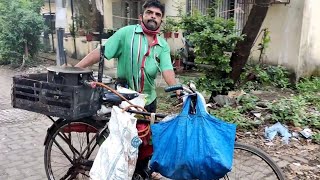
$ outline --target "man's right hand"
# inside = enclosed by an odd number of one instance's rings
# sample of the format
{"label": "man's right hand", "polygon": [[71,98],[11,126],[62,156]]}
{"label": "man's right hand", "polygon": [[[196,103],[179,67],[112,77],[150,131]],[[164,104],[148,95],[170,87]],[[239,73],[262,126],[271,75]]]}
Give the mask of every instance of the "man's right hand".
{"label": "man's right hand", "polygon": [[99,62],[100,58],[100,49],[99,47],[89,53],[88,55],[83,58],[80,62],[75,65],[75,67],[78,67],[85,68],[94,64],[98,62]]}

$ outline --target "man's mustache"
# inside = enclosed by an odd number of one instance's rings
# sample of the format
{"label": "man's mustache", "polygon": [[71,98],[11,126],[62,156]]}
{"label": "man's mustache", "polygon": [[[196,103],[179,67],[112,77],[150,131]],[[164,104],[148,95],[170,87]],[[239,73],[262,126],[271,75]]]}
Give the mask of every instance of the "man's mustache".
{"label": "man's mustache", "polygon": [[150,23],[148,22],[154,22],[157,26],[157,22],[155,20],[151,19],[146,22]]}

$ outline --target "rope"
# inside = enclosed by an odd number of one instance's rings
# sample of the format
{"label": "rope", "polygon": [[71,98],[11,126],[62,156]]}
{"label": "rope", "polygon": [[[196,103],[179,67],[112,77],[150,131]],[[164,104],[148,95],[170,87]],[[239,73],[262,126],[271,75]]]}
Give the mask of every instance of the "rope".
{"label": "rope", "polygon": [[[138,131],[138,135],[140,139],[141,138],[145,137],[149,134],[150,130],[150,124],[148,124],[146,128],[143,129]],[[126,107],[122,110],[124,111],[128,111],[126,110],[132,107],[136,107],[134,108],[140,109],[145,112],[146,112],[148,111],[144,108],[136,105],[131,105]],[[144,134],[141,134],[142,133]]]}
{"label": "rope", "polygon": [[134,106],[134,104],[133,104],[127,99],[119,93],[110,87],[104,84],[105,83],[95,82],[90,82],[91,87],[93,88],[97,87],[95,86],[98,85],[105,88],[109,90],[118,96],[123,100],[127,102],[131,105]]}
{"label": "rope", "polygon": [[119,16],[113,15],[113,17],[124,19],[135,20],[139,20],[141,19],[132,18]]}
{"label": "rope", "polygon": [[[142,138],[147,136],[150,132],[150,125],[147,125],[146,128],[139,131],[138,130],[138,134],[139,138]],[[141,135],[140,136],[141,133],[145,133]]]}

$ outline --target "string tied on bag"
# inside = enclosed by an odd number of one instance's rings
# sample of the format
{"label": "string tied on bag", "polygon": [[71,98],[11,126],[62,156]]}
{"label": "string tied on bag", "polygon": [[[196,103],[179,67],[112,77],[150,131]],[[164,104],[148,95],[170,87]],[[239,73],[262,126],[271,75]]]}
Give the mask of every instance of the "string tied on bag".
{"label": "string tied on bag", "polygon": [[[150,124],[148,124],[144,129],[138,130],[138,137],[141,138],[146,137],[150,132]],[[148,111],[144,108],[140,106],[134,105],[130,105],[126,107],[122,110],[125,111],[126,111],[130,108],[136,108],[138,110],[143,110],[141,111],[146,112]],[[151,115],[152,118],[152,115],[153,114],[155,113],[153,113]],[[154,115],[153,115],[154,116],[156,115]]]}

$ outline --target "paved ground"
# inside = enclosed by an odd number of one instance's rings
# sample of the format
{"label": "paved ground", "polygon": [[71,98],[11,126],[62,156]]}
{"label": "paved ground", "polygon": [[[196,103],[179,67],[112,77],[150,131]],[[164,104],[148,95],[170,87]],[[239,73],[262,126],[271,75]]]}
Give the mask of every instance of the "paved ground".
{"label": "paved ground", "polygon": [[47,128],[48,128],[51,123],[49,119],[41,115],[34,113],[18,109],[13,109],[11,106],[11,96],[10,92],[12,81],[11,77],[15,74],[13,71],[0,67],[0,125],[0,179],[4,180],[8,179],[13,180],[29,179],[35,180],[46,179],[43,162],[43,154],[44,148],[43,143]]}

